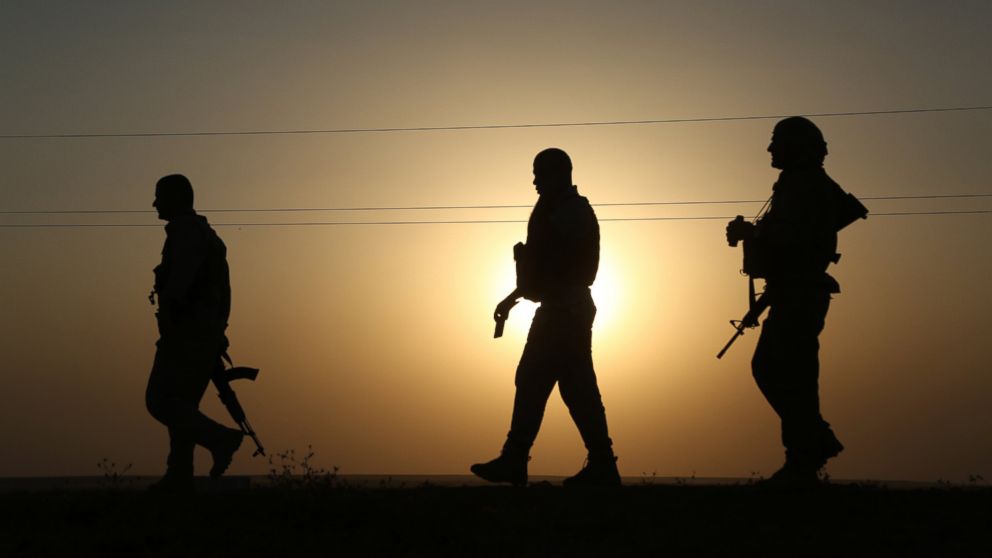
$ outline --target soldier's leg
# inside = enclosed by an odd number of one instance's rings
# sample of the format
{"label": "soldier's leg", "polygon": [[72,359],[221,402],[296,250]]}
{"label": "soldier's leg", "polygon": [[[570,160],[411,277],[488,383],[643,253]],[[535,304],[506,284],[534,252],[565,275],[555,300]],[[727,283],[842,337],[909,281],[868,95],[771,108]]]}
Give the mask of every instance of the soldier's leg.
{"label": "soldier's leg", "polygon": [[145,395],[147,409],[153,418],[168,428],[170,450],[167,459],[167,475],[173,477],[193,477],[193,455],[195,440],[183,429],[172,426],[178,413],[176,401],[180,398],[182,391],[176,360],[168,354],[169,348],[163,348],[160,341],[155,356]]}
{"label": "soldier's leg", "polygon": [[826,460],[820,456],[825,452],[824,446],[837,444],[831,456],[839,452],[839,444],[820,414],[818,391],[818,335],[822,329],[830,297],[825,294],[806,294],[782,299],[773,307],[763,325],[761,335],[752,363],[755,380],[764,395],[781,419],[783,444],[786,448],[788,460],[812,468],[820,468]]}
{"label": "soldier's leg", "polygon": [[510,429],[499,457],[488,462],[472,464],[470,470],[477,476],[490,482],[507,482],[520,486],[527,484],[527,467],[530,449],[540,428],[547,401],[555,382],[551,367],[553,354],[549,346],[549,332],[544,314],[539,308],[531,327],[524,350],[517,368],[515,383],[516,387]]}
{"label": "soldier's leg", "polygon": [[539,308],[534,318],[522,356],[517,368],[515,379],[516,388],[510,429],[503,449],[504,453],[516,456],[527,456],[542,423],[547,401],[556,381],[555,371],[554,336],[553,325],[549,320],[546,312]]}
{"label": "soldier's leg", "polygon": [[593,307],[590,315],[585,315],[567,324],[563,324],[564,333],[558,351],[561,356],[562,370],[559,376],[559,391],[578,429],[589,454],[590,460],[601,459],[613,459],[612,442],[609,437],[605,411],[593,366],[591,351],[591,329],[595,308]]}
{"label": "soldier's leg", "polygon": [[781,323],[779,306],[775,305],[770,308],[768,317],[763,321],[760,334],[751,363],[753,376],[759,389],[770,405],[780,418],[787,412],[785,387],[782,378],[787,372],[787,359],[784,353],[787,343],[781,328],[788,325]]}
{"label": "soldier's leg", "polygon": [[167,470],[169,474],[187,476],[193,476],[193,465],[195,444],[195,440],[190,437],[187,432],[177,428],[168,427],[169,441],[169,454],[167,458]]}
{"label": "soldier's leg", "polygon": [[584,366],[567,375],[568,380],[562,379],[559,383],[559,389],[562,397],[579,431],[591,459],[596,458],[613,456],[612,441],[609,436],[607,422],[604,408],[593,368]]}
{"label": "soldier's leg", "polygon": [[183,474],[192,473],[193,448],[196,443],[212,449],[232,431],[207,417],[197,409],[210,380],[209,375],[212,366],[216,366],[217,357],[200,347],[159,345],[146,392],[146,406],[154,418],[168,427],[170,435],[170,456],[168,460],[169,471]]}
{"label": "soldier's leg", "polygon": [[595,314],[595,307],[591,305],[569,322],[569,327],[562,330],[568,335],[563,338],[559,351],[563,358],[563,369],[559,379],[559,390],[580,433],[588,452],[586,463],[578,473],[564,480],[563,485],[567,487],[593,486],[616,487],[622,484],[608,432],[606,416],[593,365],[591,353],[591,333],[592,319]]}
{"label": "soldier's leg", "polygon": [[783,421],[783,440],[788,452],[795,454],[796,459],[818,469],[826,464],[826,460],[837,455],[843,448],[826,421],[822,417],[819,398],[819,345],[818,336],[822,332],[829,307],[830,296],[825,293],[815,293],[804,298],[796,311],[795,327],[791,329],[794,337],[790,345],[793,349],[789,356],[794,372],[791,376],[794,383],[791,391],[795,394],[793,406],[789,412],[790,421]]}

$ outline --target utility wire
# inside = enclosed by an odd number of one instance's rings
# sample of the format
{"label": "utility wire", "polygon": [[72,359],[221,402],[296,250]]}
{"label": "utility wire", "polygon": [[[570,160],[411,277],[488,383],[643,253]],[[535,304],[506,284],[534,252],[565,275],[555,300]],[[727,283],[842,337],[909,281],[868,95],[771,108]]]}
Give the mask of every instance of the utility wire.
{"label": "utility wire", "polygon": [[[404,127],[316,129],[292,129],[225,131],[147,132],[69,133],[43,134],[2,134],[0,139],[15,140],[42,139],[77,139],[122,138],[237,136],[341,134],[450,131],[513,129],[582,127],[718,122],[780,119],[795,115],[764,115],[654,119],[542,123],[493,124]],[[950,112],[963,112],[992,110],[992,106],[967,106],[865,111],[810,113],[802,116],[818,117],[868,116]]]}
{"label": "utility wire", "polygon": [[[347,207],[277,208],[257,208],[199,209],[197,213],[268,213],[301,212],[363,212],[386,211],[449,210],[510,209],[532,208],[534,204],[522,205],[447,205],[425,206],[383,206],[379,207],[369,206]],[[687,205],[747,204],[762,203],[768,200],[695,200],[690,201],[625,202],[609,203],[595,203],[590,205],[596,207],[676,206]],[[157,212],[153,210],[2,210],[0,215],[58,215],[81,214],[151,214]],[[954,199],[979,198],[992,198],[992,194],[948,194],[942,195],[880,196],[858,198],[864,201]]]}
{"label": "utility wire", "polygon": [[[415,225],[485,224],[527,223],[526,219],[504,220],[482,219],[479,220],[434,220],[412,221],[339,221],[295,222],[257,222],[235,223],[210,223],[214,227],[268,227],[285,226],[289,227],[308,226],[356,226]],[[69,224],[0,224],[0,228],[140,228],[163,227],[163,224],[80,223]],[[731,220],[735,216],[692,216],[690,217],[649,217],[607,218],[597,219],[601,222],[671,221]],[[992,214],[992,210],[965,210],[959,211],[884,212],[880,213],[871,213],[870,216],[915,216]]]}

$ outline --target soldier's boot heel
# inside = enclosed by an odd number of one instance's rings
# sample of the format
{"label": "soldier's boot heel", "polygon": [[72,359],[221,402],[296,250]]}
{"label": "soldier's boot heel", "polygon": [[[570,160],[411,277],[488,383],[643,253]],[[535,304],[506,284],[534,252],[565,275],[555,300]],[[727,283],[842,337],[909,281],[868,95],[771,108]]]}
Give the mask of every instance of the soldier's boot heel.
{"label": "soldier's boot heel", "polygon": [[576,475],[566,478],[563,482],[563,486],[568,487],[595,486],[604,487],[619,487],[622,483],[621,479],[616,463],[617,459],[614,455],[610,457],[591,458],[586,461],[584,466]]}
{"label": "soldier's boot heel", "polygon": [[223,475],[232,462],[234,455],[239,448],[243,441],[244,437],[243,433],[239,430],[230,429],[215,447],[210,449],[214,463],[209,472],[210,477],[216,479]]}
{"label": "soldier's boot heel", "polygon": [[528,478],[527,463],[530,457],[524,456],[514,456],[504,453],[489,462],[473,464],[470,469],[473,474],[489,482],[498,483],[509,483],[515,486],[526,486]]}

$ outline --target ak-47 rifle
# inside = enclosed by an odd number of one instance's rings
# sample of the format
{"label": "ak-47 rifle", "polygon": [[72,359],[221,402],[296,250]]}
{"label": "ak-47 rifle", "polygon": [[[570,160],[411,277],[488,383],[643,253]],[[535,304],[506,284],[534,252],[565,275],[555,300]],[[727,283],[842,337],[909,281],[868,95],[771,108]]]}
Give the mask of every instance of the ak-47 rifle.
{"label": "ak-47 rifle", "polygon": [[256,449],[252,456],[266,455],[263,447],[255,432],[248,421],[245,413],[235,393],[231,387],[229,382],[240,379],[247,379],[254,382],[260,369],[247,367],[234,367],[230,356],[225,352],[222,358],[232,367],[228,369],[224,367],[223,363],[219,363],[217,367],[211,375],[212,381],[218,391],[218,396],[233,419],[237,423],[243,434],[250,437],[256,445]]}

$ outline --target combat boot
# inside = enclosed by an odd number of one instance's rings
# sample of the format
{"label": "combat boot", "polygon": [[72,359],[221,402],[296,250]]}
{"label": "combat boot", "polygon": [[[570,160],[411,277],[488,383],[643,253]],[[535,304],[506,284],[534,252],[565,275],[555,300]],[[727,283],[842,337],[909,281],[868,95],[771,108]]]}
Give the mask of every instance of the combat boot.
{"label": "combat boot", "polygon": [[839,455],[844,449],[844,447],[831,430],[827,429],[825,433],[821,436],[819,452],[819,457],[821,461],[821,467],[826,464],[826,461]]}
{"label": "combat boot", "polygon": [[617,458],[614,456],[604,457],[588,458],[583,467],[576,475],[564,479],[563,486],[568,487],[590,486],[611,487],[619,487],[622,483],[616,464]]}
{"label": "combat boot", "polygon": [[515,486],[526,486],[528,477],[527,466],[529,458],[527,455],[516,455],[504,451],[500,456],[488,462],[474,464],[469,468],[473,474],[487,481],[495,483],[509,483]]}
{"label": "combat boot", "polygon": [[210,449],[213,460],[213,464],[209,473],[210,477],[215,479],[220,477],[227,469],[233,460],[233,456],[243,442],[244,434],[239,430],[229,429],[214,447]]}

